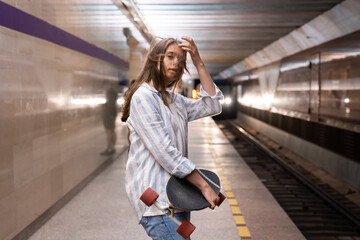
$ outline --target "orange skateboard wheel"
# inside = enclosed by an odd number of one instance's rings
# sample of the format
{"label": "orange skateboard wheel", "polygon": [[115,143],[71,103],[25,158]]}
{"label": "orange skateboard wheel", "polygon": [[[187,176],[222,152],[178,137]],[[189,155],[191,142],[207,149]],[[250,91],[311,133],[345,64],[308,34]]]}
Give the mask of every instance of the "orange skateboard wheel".
{"label": "orange skateboard wheel", "polygon": [[179,234],[185,239],[189,238],[192,233],[195,229],[196,227],[191,223],[187,220],[184,220],[181,225],[180,225],[176,231]]}
{"label": "orange skateboard wheel", "polygon": [[140,200],[144,202],[149,208],[159,196],[159,194],[158,194],[153,190],[149,187],[143,192],[144,193],[140,196]]}

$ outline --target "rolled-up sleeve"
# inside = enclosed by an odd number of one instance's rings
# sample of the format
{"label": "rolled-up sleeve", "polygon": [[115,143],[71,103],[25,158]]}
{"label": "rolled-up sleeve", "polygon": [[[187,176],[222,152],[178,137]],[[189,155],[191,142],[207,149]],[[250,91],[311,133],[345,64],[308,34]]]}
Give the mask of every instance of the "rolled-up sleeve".
{"label": "rolled-up sleeve", "polygon": [[192,172],[195,168],[195,164],[187,158],[183,156],[182,152],[177,149],[172,142],[171,138],[165,127],[164,121],[161,116],[160,109],[153,94],[144,94],[140,95],[134,94],[131,101],[130,111],[131,121],[131,125],[139,136],[143,143],[154,158],[167,172],[178,177],[183,178]]}
{"label": "rolled-up sleeve", "polygon": [[188,119],[188,121],[192,121],[203,117],[216,115],[221,113],[222,109],[222,107],[219,101],[224,99],[222,98],[224,98],[223,94],[219,88],[214,84],[216,92],[214,96],[210,96],[202,87],[200,87],[200,91],[197,95],[199,99],[184,98],[184,102],[187,113]]}

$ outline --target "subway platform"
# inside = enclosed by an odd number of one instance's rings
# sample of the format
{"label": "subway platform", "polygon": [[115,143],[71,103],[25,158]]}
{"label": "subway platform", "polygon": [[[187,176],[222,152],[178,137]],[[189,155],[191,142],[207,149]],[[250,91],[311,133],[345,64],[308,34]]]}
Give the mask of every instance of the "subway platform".
{"label": "subway platform", "polygon": [[[237,153],[211,118],[206,118],[189,123],[189,158],[200,168],[212,170],[218,173],[222,182],[222,191],[227,197],[225,202],[214,210],[207,209],[200,211],[192,212],[191,221],[197,228],[192,235],[191,239],[222,239],[231,240],[235,239],[282,240],[296,240],[305,239],[287,215],[260,181]],[[43,240],[47,239],[56,240],[81,240],[90,239],[103,240],[134,239],[138,240],[149,239],[142,227],[137,222],[135,215],[126,195],[124,186],[125,168],[127,157],[127,141],[124,133],[125,125],[119,123],[117,130],[121,132],[117,147],[118,153],[115,160],[97,176],[38,230],[28,239],[33,240]]]}

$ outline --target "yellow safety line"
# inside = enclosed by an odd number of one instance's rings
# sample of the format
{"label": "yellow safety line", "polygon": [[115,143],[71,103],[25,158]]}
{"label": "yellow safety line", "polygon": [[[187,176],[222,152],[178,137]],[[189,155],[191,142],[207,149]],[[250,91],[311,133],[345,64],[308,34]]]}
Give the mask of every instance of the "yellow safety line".
{"label": "yellow safety line", "polygon": [[211,153],[212,157],[214,160],[218,174],[222,184],[223,188],[232,212],[234,221],[236,225],[238,232],[239,235],[242,240],[252,240],[251,235],[249,230],[247,226],[237,201],[230,185],[230,183],[227,178],[223,170],[221,163],[218,158],[215,150],[212,144],[211,143],[210,138],[207,133],[206,135],[207,141],[210,148]]}

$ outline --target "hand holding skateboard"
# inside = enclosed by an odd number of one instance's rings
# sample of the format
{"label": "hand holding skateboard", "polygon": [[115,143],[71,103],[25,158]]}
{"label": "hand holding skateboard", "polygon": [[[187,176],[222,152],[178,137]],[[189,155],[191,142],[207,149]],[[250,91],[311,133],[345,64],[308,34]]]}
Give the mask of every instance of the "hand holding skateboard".
{"label": "hand holding skateboard", "polygon": [[[184,239],[188,238],[195,229],[195,226],[186,220],[182,223],[174,217],[174,209],[188,211],[201,210],[208,207],[215,208],[206,199],[201,191],[185,179],[180,179],[174,176],[172,176],[169,180],[166,187],[166,197],[170,207],[164,209],[158,204],[156,200],[159,195],[149,187],[144,192],[139,198],[148,206],[154,205],[161,210],[176,223],[180,226],[177,231]],[[196,170],[201,176],[204,179],[219,198],[211,200],[219,207],[226,197],[220,192],[220,180],[218,176],[213,172],[206,170]]]}

